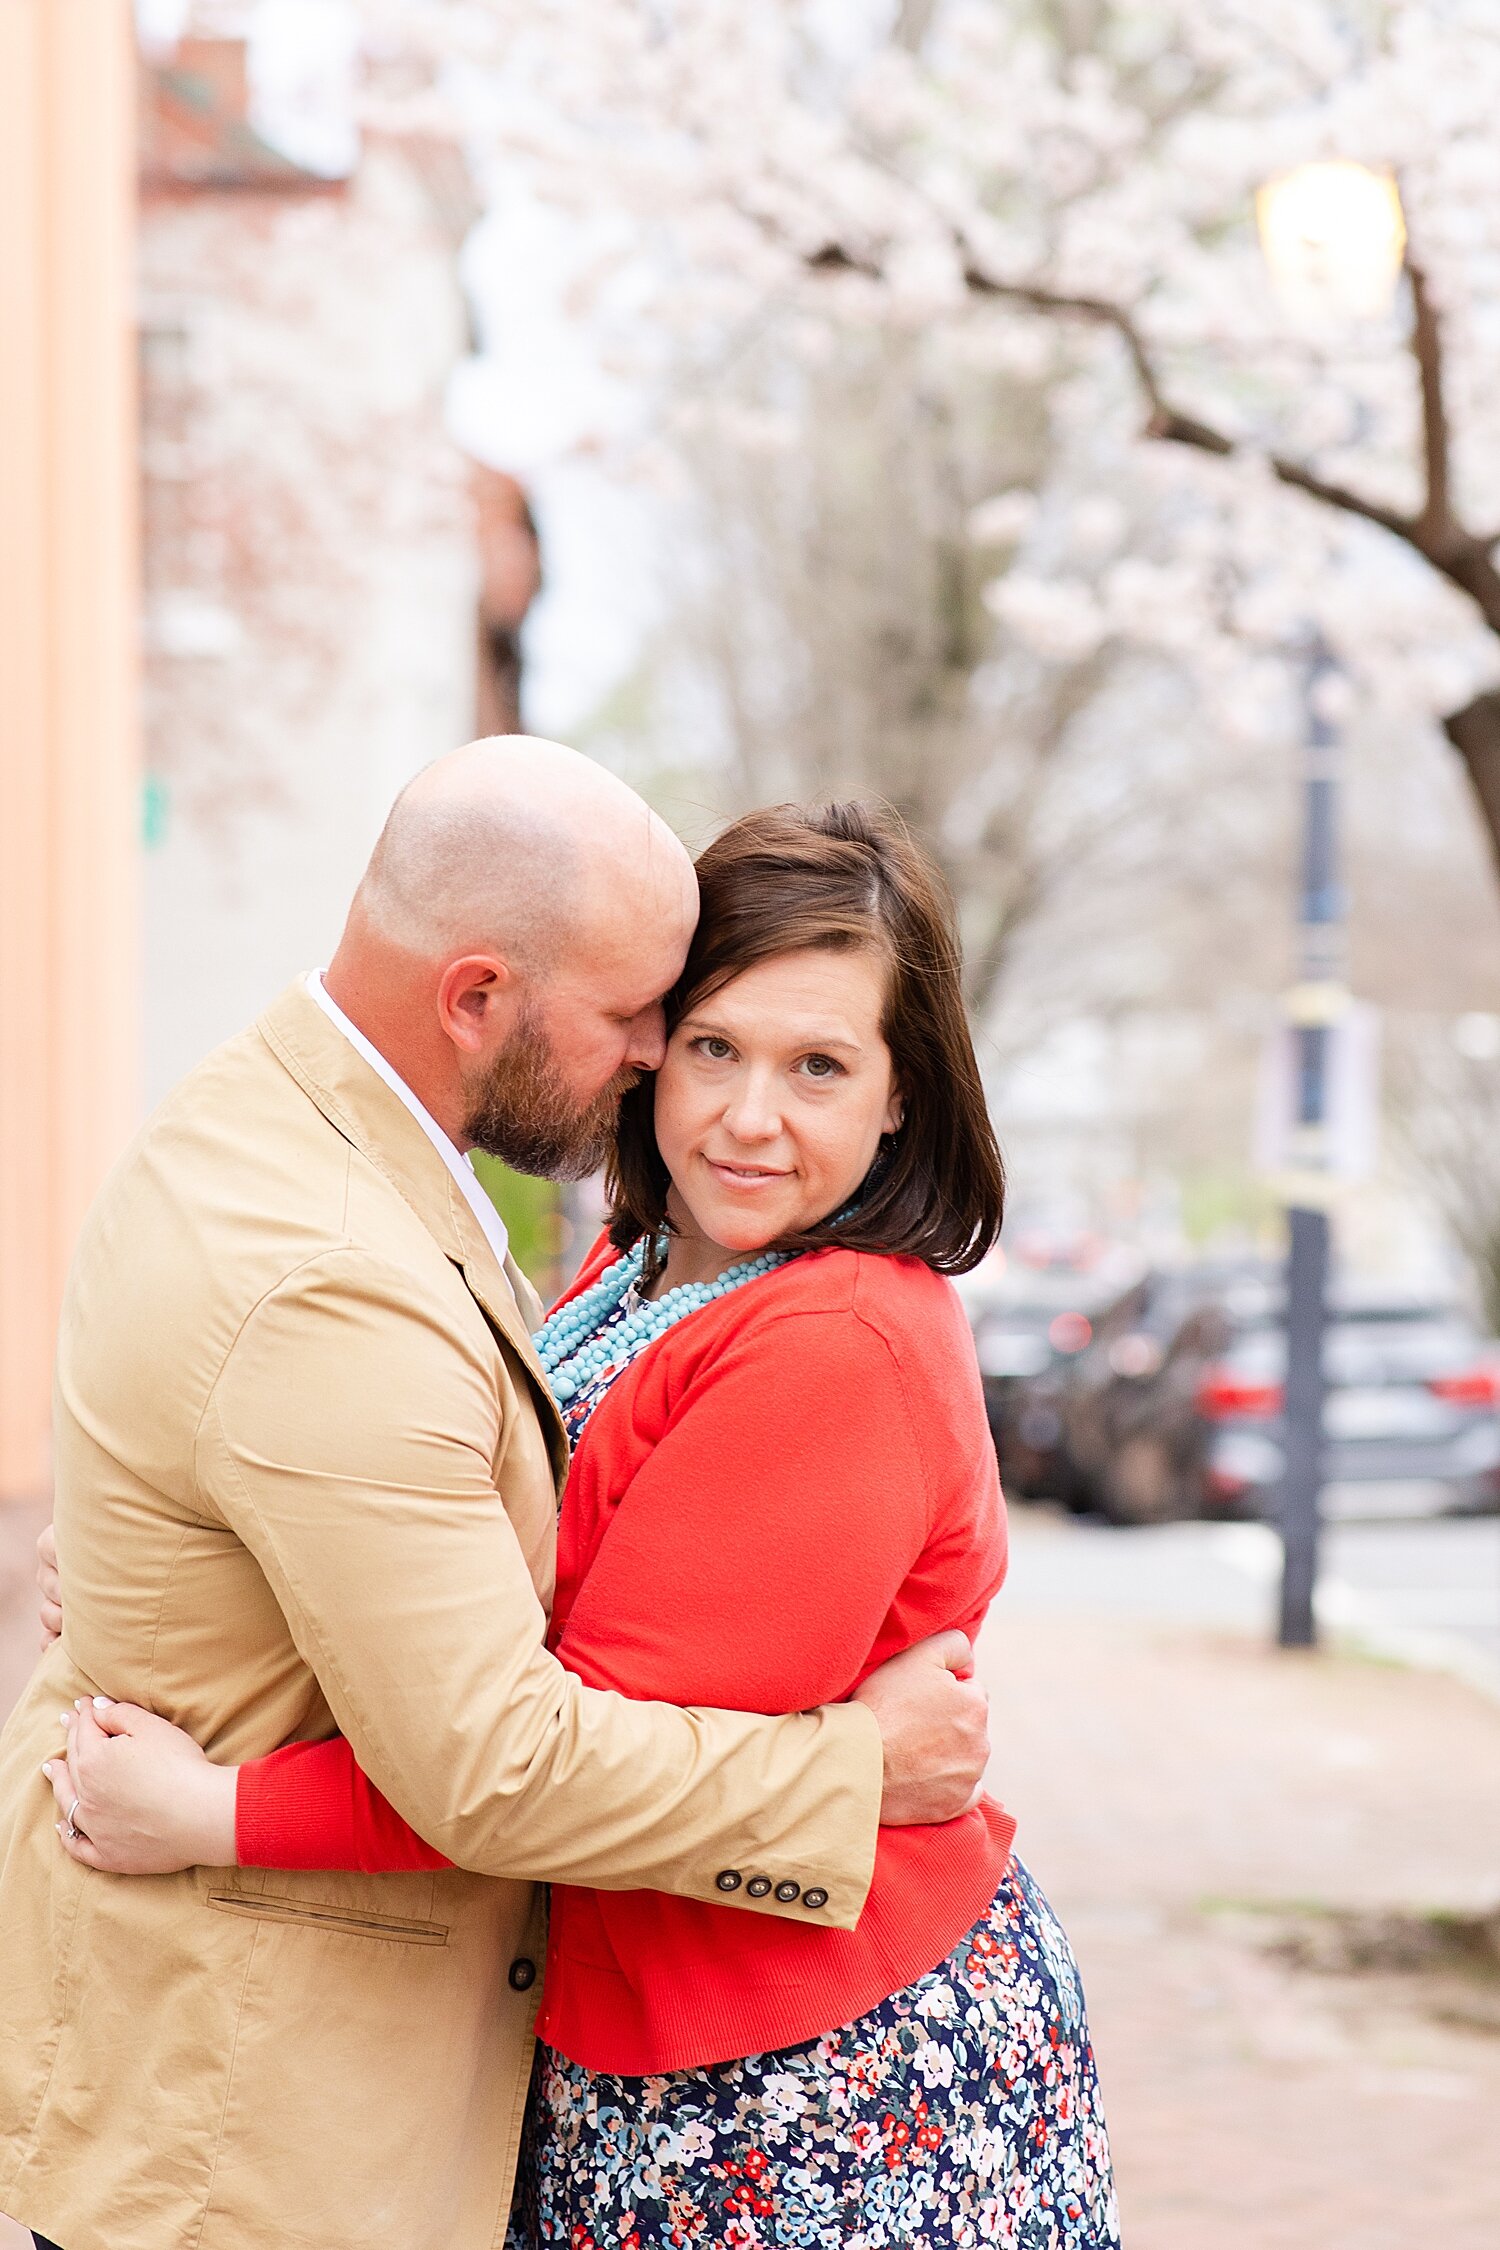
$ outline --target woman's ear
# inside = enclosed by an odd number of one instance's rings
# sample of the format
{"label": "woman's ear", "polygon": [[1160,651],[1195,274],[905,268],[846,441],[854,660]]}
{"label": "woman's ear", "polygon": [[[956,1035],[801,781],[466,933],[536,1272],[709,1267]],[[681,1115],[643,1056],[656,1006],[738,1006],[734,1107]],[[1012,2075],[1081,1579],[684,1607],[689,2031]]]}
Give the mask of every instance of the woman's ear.
{"label": "woman's ear", "polygon": [[892,1136],[899,1132],[904,1121],[905,1109],[905,1100],[904,1095],[899,1087],[894,1086],[882,1126],[882,1136]]}

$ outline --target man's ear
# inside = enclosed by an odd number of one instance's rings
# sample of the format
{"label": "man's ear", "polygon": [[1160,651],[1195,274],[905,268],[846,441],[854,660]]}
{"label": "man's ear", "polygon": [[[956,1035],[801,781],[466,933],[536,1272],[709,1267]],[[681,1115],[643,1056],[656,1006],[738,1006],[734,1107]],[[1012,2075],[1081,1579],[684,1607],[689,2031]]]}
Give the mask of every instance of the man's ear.
{"label": "man's ear", "polygon": [[437,1004],[442,1028],[454,1045],[466,1054],[475,1054],[493,1046],[496,1032],[508,1026],[519,1006],[519,981],[509,966],[500,956],[483,954],[462,957],[447,964],[438,983]]}

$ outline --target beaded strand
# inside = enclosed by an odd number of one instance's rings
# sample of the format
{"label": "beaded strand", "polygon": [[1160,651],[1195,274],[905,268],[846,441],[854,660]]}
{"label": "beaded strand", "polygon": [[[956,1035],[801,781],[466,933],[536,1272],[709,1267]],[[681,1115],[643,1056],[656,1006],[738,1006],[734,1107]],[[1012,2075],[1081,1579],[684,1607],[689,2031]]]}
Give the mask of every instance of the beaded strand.
{"label": "beaded strand", "polygon": [[533,1337],[550,1388],[560,1407],[567,1405],[588,1383],[693,1312],[787,1262],[786,1254],[766,1252],[730,1267],[712,1283],[682,1283],[655,1301],[639,1300],[625,1318],[600,1332],[612,1312],[637,1288],[644,1265],[644,1240],[611,1264],[589,1288],[551,1315]]}

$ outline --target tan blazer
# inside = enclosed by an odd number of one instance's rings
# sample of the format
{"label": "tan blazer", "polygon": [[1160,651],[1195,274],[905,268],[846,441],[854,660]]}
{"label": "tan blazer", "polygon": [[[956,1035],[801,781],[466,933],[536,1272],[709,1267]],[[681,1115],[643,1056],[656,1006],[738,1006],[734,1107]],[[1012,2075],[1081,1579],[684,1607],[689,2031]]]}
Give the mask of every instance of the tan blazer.
{"label": "tan blazer", "polygon": [[[880,1786],[880,1737],[858,1707],[774,1720],[637,1703],[580,1687],[543,1649],[565,1441],[528,1338],[537,1303],[513,1266],[504,1272],[422,1128],[299,986],[188,1078],[149,1123],[99,1196],[77,1254],[62,1315],[57,1376],[57,1532],[67,1593],[66,1625],[0,1740],[0,2207],[72,2250],[493,2250],[503,2233],[526,2089],[543,1933],[541,1881],[657,1888],[724,1903],[718,1873],[751,1866],[827,1890],[821,1923],[853,1924],[869,1880]],[[115,1879],[74,1866],[58,1848],[40,1760],[58,1750],[63,1703],[100,1688],[168,1715],[228,1762],[341,1728],[369,1774],[422,1833],[470,1872],[373,1876],[206,1868],[171,1878]],[[801,1913],[741,1888],[729,1900],[749,1912]]]}

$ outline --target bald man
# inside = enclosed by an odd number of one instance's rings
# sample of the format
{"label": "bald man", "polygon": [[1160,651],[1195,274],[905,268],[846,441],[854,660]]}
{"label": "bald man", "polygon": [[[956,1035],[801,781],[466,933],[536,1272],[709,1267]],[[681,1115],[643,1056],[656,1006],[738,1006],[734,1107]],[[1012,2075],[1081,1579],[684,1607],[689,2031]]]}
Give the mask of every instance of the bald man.
{"label": "bald man", "polygon": [[[0,1742],[0,2204],[64,2250],[493,2249],[505,2222],[527,2079],[547,1880],[673,1892],[828,1927],[856,1922],[878,1823],[940,1820],[967,1802],[984,1761],[983,1705],[934,1655],[902,1658],[848,1706],[778,1719],[637,1703],[582,1687],[544,1647],[566,1441],[529,1339],[540,1312],[467,1159],[476,1146],[527,1170],[578,1177],[603,1155],[621,1090],[663,1055],[662,997],[681,968],[697,907],[691,866],[676,839],[625,786],[561,746],[518,738],[474,744],[426,770],[392,809],[326,975],[301,981],[170,1095],[105,1186],[80,1240],[59,1331],[55,1529],[65,1589],[64,1624]],[[64,1855],[40,1765],[59,1749],[58,1712],[100,1691],[165,1714],[206,1746],[211,1764],[183,1763],[184,1791],[206,1774],[223,1810],[221,1866],[174,1875],[108,1877]],[[240,1868],[222,1768],[337,1727],[391,1802],[456,1865],[422,1877]]]}

